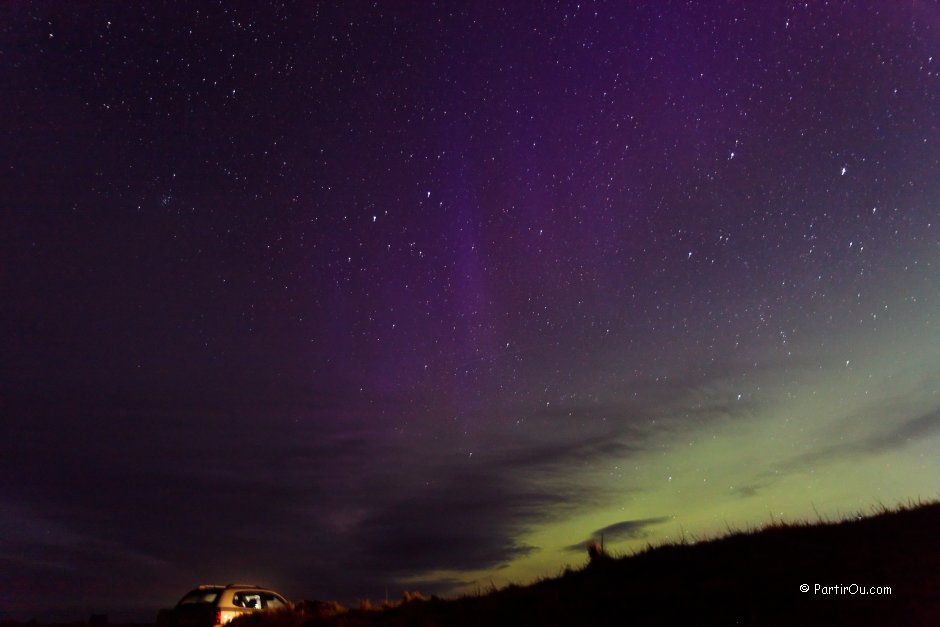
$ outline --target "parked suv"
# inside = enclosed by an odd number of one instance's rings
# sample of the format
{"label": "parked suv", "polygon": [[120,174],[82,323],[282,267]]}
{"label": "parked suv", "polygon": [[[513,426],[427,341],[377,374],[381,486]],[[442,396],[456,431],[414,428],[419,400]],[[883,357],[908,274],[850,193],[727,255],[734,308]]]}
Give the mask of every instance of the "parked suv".
{"label": "parked suv", "polygon": [[173,609],[165,609],[160,611],[157,618],[157,627],[218,627],[243,614],[290,609],[291,605],[285,598],[273,591],[254,585],[230,584],[228,585],[201,585],[184,596]]}

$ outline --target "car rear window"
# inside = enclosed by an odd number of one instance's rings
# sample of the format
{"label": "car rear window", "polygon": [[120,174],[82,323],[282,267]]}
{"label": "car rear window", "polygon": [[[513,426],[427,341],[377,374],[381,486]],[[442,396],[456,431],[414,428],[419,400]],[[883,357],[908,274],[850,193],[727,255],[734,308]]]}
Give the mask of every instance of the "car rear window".
{"label": "car rear window", "polygon": [[181,599],[178,605],[186,605],[204,603],[213,603],[218,599],[220,592],[219,590],[211,589],[197,589],[190,592]]}
{"label": "car rear window", "polygon": [[234,594],[233,601],[233,605],[237,607],[258,609],[262,609],[261,593],[255,591],[249,591],[245,592],[238,592]]}
{"label": "car rear window", "polygon": [[262,593],[262,597],[265,609],[281,609],[287,607],[285,603],[282,599],[275,595],[271,593]]}

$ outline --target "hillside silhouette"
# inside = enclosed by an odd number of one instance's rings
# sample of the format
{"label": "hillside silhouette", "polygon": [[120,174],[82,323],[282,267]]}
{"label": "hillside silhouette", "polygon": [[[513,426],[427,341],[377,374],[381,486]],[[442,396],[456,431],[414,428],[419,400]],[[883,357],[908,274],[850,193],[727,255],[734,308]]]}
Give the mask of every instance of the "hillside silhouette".
{"label": "hillside silhouette", "polygon": [[[882,507],[873,517],[856,516],[837,522],[799,523],[772,523],[759,530],[736,532],[712,541],[654,546],[638,554],[615,559],[594,546],[587,566],[526,586],[511,586],[481,595],[449,600],[408,595],[399,604],[383,609],[362,608],[345,611],[334,603],[306,603],[304,611],[282,616],[247,616],[233,623],[233,627],[405,627],[632,625],[940,625],[940,502],[888,510]],[[890,594],[849,594],[855,588],[833,589],[826,595],[817,586],[890,586]]]}

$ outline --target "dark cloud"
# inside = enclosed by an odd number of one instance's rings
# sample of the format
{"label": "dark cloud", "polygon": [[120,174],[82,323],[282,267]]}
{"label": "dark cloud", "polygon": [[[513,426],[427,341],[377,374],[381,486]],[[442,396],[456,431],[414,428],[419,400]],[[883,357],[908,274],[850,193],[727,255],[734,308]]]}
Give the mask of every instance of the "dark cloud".
{"label": "dark cloud", "polygon": [[936,409],[909,420],[903,421],[880,434],[874,435],[855,445],[856,450],[874,454],[908,446],[916,440],[934,436],[940,431],[940,409]]}
{"label": "dark cloud", "polygon": [[[930,410],[913,418],[897,420],[897,413],[910,411],[908,404],[899,405],[893,402],[878,404],[877,414],[883,417],[878,422],[879,428],[864,437],[843,441],[836,444],[828,444],[786,460],[764,473],[764,475],[778,478],[782,474],[784,475],[847,459],[876,455],[904,448],[910,445],[917,439],[929,438],[940,432],[940,409]],[[865,416],[871,417],[873,410],[869,409],[864,412]]]}
{"label": "dark cloud", "polygon": [[732,492],[744,498],[748,498],[756,496],[770,484],[766,482],[764,483],[753,483],[735,487]]}
{"label": "dark cloud", "polygon": [[423,572],[437,570],[475,570],[500,566],[537,548],[518,543],[517,538],[526,526],[535,524],[548,515],[551,507],[563,504],[565,500],[538,493],[525,493],[503,487],[499,483],[478,477],[475,481],[455,482],[423,495],[396,503],[369,517],[359,528],[370,571],[393,573]]}
{"label": "dark cloud", "polygon": [[[399,436],[355,420],[356,408],[381,403],[392,416],[422,403],[415,395],[358,398],[354,393],[294,394],[294,404],[272,397],[268,411],[262,411],[263,399],[236,397],[233,404],[186,394],[150,398],[142,392],[99,395],[93,403],[76,402],[76,392],[46,398],[18,395],[19,439],[6,439],[7,489],[45,520],[68,520],[73,542],[56,556],[65,578],[98,562],[92,553],[106,541],[125,548],[111,552],[110,572],[135,573],[172,597],[179,593],[161,582],[182,569],[197,581],[241,578],[284,581],[286,593],[347,599],[373,594],[385,586],[425,572],[494,569],[539,549],[519,541],[527,529],[570,511],[624,497],[637,487],[606,488],[577,480],[577,471],[644,451],[650,437],[665,428],[648,417],[675,411],[681,416],[669,429],[690,428],[748,411],[746,404],[722,399],[721,385],[684,387],[677,381],[670,384],[670,410],[639,407],[636,403],[563,401],[531,411],[521,429],[481,429],[471,457],[461,436],[438,428],[426,435]],[[33,471],[42,474],[43,491],[22,491],[30,461],[42,456],[41,445],[50,461]],[[611,540],[639,533],[655,519],[613,526],[605,532]],[[48,568],[47,550],[34,543],[28,553],[36,555],[36,569]],[[290,588],[297,580],[315,582],[314,590]],[[346,425],[336,418],[344,405],[353,415]],[[120,558],[121,554],[151,556],[154,562]],[[257,569],[271,562],[268,573]],[[509,413],[525,415],[523,407]]]}
{"label": "dark cloud", "polygon": [[[608,458],[620,458],[634,450],[634,446],[606,433],[598,435],[586,435],[579,439],[564,435],[562,439],[543,439],[523,445],[518,441],[465,458],[457,471],[433,471],[427,487],[411,491],[407,498],[396,500],[367,517],[357,534],[364,539],[363,551],[375,570],[392,572],[446,570],[472,570],[497,567],[539,548],[518,543],[518,539],[526,529],[586,505],[601,502],[610,496],[599,486],[571,483],[569,474],[583,462],[601,463]],[[628,487],[617,489],[620,495],[630,491]]]}
{"label": "dark cloud", "polygon": [[[24,552],[34,556],[30,568],[39,576],[55,564],[64,586],[109,555],[108,573],[126,573],[126,581],[145,582],[170,600],[180,593],[165,582],[186,571],[193,582],[238,579],[282,582],[286,594],[346,599],[376,594],[377,590],[423,572],[496,568],[538,549],[518,540],[528,528],[572,509],[602,502],[607,497],[600,487],[572,482],[572,469],[631,454],[643,437],[631,427],[612,428],[613,421],[592,431],[571,428],[567,414],[543,418],[556,421],[556,429],[485,439],[476,455],[454,459],[460,436],[452,435],[430,448],[422,437],[391,438],[379,430],[294,422],[288,409],[279,420],[251,421],[251,408],[201,410],[198,420],[184,410],[160,406],[129,415],[120,401],[113,410],[104,402],[97,411],[70,409],[67,402],[30,404],[40,418],[24,431],[6,459],[5,486],[33,513],[8,522],[11,529],[37,528],[36,520],[69,520],[68,533],[60,532],[66,551],[30,539]],[[46,464],[31,471],[43,475],[43,491],[20,491],[40,442],[56,444]],[[71,416],[70,429],[59,438],[51,437],[56,412]],[[313,581],[313,589],[296,587],[296,581]],[[125,444],[114,447],[115,436]]]}
{"label": "dark cloud", "polygon": [[588,539],[565,547],[565,551],[578,552],[583,552],[590,541],[599,541],[603,538],[604,542],[616,542],[621,540],[642,538],[647,536],[649,528],[674,519],[670,516],[662,516],[640,519],[635,519],[618,522],[596,530],[591,535]]}

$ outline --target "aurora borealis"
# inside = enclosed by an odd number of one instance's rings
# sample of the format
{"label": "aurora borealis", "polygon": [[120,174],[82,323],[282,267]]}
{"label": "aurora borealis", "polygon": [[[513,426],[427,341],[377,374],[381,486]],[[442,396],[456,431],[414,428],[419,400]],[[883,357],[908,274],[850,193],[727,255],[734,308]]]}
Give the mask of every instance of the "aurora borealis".
{"label": "aurora borealis", "polygon": [[584,561],[583,542],[602,533],[613,551],[784,520],[839,516],[940,493],[940,10],[934,2],[346,3],[303,2],[75,3],[16,1],[0,6],[0,329],[0,618],[83,619],[94,610],[144,620],[197,584],[255,580],[294,598],[351,600],[406,588],[447,595],[548,576]]}

